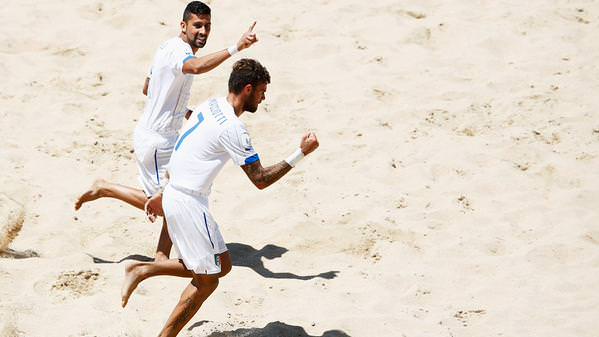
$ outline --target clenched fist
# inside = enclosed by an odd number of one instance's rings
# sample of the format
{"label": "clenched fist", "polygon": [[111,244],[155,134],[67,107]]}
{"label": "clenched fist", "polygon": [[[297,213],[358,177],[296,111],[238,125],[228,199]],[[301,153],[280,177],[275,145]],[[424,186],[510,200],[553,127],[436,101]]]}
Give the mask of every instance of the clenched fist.
{"label": "clenched fist", "polygon": [[300,148],[303,154],[307,155],[315,150],[319,145],[319,143],[315,133],[311,132],[308,132],[303,136],[300,144]]}

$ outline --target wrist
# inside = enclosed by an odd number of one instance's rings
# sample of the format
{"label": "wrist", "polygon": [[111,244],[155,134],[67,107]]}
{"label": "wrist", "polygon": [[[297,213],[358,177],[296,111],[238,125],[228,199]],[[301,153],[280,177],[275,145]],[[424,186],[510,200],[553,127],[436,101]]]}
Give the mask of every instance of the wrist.
{"label": "wrist", "polygon": [[297,148],[287,159],[284,160],[292,167],[295,167],[299,161],[305,157],[304,153],[302,152],[301,148]]}
{"label": "wrist", "polygon": [[238,45],[233,45],[228,48],[227,49],[228,53],[232,56],[239,52],[240,51],[237,46]]}

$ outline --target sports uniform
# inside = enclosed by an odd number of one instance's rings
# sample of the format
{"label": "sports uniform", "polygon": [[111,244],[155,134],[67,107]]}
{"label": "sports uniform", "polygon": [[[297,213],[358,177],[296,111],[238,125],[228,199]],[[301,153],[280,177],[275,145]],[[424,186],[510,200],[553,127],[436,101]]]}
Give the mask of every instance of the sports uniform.
{"label": "sports uniform", "polygon": [[223,97],[208,100],[196,108],[184,131],[177,141],[168,168],[170,179],[164,190],[162,202],[170,237],[187,269],[199,274],[214,274],[220,272],[220,262],[217,255],[227,250],[218,226],[208,211],[208,199],[213,181],[225,164],[231,158],[236,165],[252,164],[260,159],[252,146],[250,137],[243,123],[237,117],[230,103]]}
{"label": "sports uniform", "polygon": [[168,163],[186,112],[192,83],[192,75],[184,74],[182,70],[183,64],[194,57],[191,47],[179,37],[175,37],[168,40],[161,45],[155,55],[149,74],[148,96],[143,114],[134,131],[134,149],[138,165],[139,179],[145,193],[150,196],[158,192],[165,183],[165,167]]}

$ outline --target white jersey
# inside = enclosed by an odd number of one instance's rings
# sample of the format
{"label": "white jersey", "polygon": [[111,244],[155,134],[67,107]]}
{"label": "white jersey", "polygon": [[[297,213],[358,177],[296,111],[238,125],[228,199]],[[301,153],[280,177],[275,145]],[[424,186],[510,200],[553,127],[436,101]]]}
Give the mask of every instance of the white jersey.
{"label": "white jersey", "polygon": [[232,107],[225,97],[208,100],[196,108],[184,131],[177,141],[168,166],[170,178],[169,185],[189,193],[208,196],[210,192],[213,181],[226,162],[231,158],[235,164],[240,165],[252,164],[260,159],[251,144],[250,137],[242,121],[236,116]]}
{"label": "white jersey", "polygon": [[161,45],[155,55],[148,77],[150,77],[146,103],[143,115],[138,123],[138,127],[155,132],[166,137],[176,135],[183,123],[184,116],[187,110],[187,106],[190,95],[190,90],[193,78],[189,75],[182,72],[183,64],[194,57],[191,47],[179,37],[175,37],[168,40]]}

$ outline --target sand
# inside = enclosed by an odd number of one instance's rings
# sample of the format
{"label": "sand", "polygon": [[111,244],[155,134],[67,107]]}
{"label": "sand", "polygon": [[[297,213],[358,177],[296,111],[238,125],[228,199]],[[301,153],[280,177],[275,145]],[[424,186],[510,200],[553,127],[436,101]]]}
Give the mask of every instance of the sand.
{"label": "sand", "polygon": [[[310,129],[318,134],[322,146],[277,184],[264,191],[256,190],[241,170],[230,163],[216,180],[211,198],[213,212],[235,257],[233,270],[185,328],[180,336],[355,337],[394,336],[599,336],[599,297],[595,288],[599,282],[599,100],[599,44],[595,35],[599,27],[599,3],[590,0],[558,1],[303,1],[213,1],[213,31],[201,55],[230,46],[255,19],[259,43],[194,81],[191,103],[226,94],[226,82],[233,60],[246,56],[258,59],[271,70],[272,82],[257,114],[242,115],[264,164],[277,163],[296,148],[302,133]],[[126,263],[153,256],[160,226],[148,223],[141,212],[114,200],[99,200],[74,213],[73,202],[97,177],[135,186],[137,174],[132,151],[132,131],[144,105],[143,80],[157,46],[176,34],[184,1],[22,1],[3,3],[0,15],[0,131],[4,140],[0,146],[1,193],[17,203],[2,203],[2,220],[23,209],[22,227],[4,248],[13,253],[0,258],[0,336],[156,336],[188,280],[164,277],[144,281],[132,296],[126,309],[120,309],[120,288]],[[10,223],[0,223],[3,234]]]}

